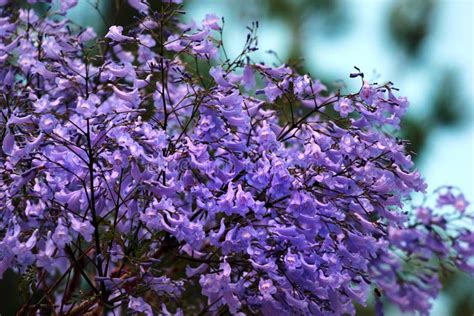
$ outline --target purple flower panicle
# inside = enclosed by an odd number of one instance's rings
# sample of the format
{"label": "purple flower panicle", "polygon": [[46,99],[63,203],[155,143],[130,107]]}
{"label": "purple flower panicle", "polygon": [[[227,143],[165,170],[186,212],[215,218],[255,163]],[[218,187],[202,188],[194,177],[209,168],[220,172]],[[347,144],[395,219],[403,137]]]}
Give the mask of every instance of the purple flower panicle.
{"label": "purple flower panicle", "polygon": [[251,53],[256,50],[255,22],[241,54],[234,60],[218,57],[225,56],[222,40],[223,20],[210,13],[201,23],[181,24],[181,1],[164,1],[156,13],[148,1],[127,1],[138,17],[133,26],[111,26],[105,38],[97,38],[92,29],[80,29],[63,17],[78,1],[61,1],[60,12],[38,13],[16,1],[0,1],[0,171],[0,277],[10,268],[28,282],[31,297],[20,313],[34,314],[41,305],[59,313],[88,314],[123,310],[147,315],[196,314],[332,315],[355,314],[354,304],[366,304],[370,293],[375,290],[378,315],[385,300],[397,305],[403,310],[427,314],[441,286],[437,272],[455,267],[473,275],[474,240],[473,215],[464,196],[452,187],[437,191],[437,204],[409,205],[412,192],[425,192],[427,186],[416,169],[402,142],[386,130],[396,131],[409,103],[397,95],[392,83],[374,84],[362,80],[359,92],[346,95],[328,91],[320,82],[285,65],[273,67],[251,62]]}

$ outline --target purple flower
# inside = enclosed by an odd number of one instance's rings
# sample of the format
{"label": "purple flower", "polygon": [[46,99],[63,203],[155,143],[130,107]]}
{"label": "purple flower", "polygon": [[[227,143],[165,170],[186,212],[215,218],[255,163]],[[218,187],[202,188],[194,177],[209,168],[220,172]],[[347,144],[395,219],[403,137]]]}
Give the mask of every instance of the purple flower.
{"label": "purple flower", "polygon": [[89,117],[93,115],[96,110],[96,105],[98,102],[98,100],[94,100],[94,97],[90,96],[89,99],[85,100],[84,99],[80,97],[78,98],[76,108],[77,112],[85,116],[85,117]]}
{"label": "purple flower", "polygon": [[277,85],[278,84],[268,83],[264,89],[264,91],[265,95],[270,102],[272,102],[274,101],[283,94],[282,88]]}
{"label": "purple flower", "polygon": [[303,75],[305,76],[298,76],[294,81],[294,90],[297,95],[303,95],[306,93],[311,93],[311,80],[309,76],[307,75]]}
{"label": "purple flower", "polygon": [[90,27],[86,27],[83,32],[82,31],[78,37],[78,38],[81,43],[84,43],[94,39],[98,36],[97,35],[94,30],[94,29]]}
{"label": "purple flower", "polygon": [[267,300],[271,300],[272,299],[272,295],[276,293],[277,291],[276,287],[273,285],[273,281],[270,279],[260,279],[258,286],[260,293],[263,297],[263,298]]}
{"label": "purple flower", "polygon": [[245,214],[249,208],[253,207],[254,201],[250,193],[248,192],[244,192],[241,186],[242,185],[239,185],[235,196],[235,205],[237,209],[238,207],[238,212],[241,214]]}
{"label": "purple flower", "polygon": [[418,207],[417,210],[416,215],[419,220],[425,225],[428,225],[431,221],[433,217],[432,211],[430,208],[424,207]]}
{"label": "purple flower", "polygon": [[128,0],[129,5],[131,6],[138,11],[142,13],[147,13],[148,11],[149,4],[148,3],[146,0]]}
{"label": "purple flower", "polygon": [[146,303],[142,297],[135,297],[131,296],[129,299],[128,308],[129,309],[136,312],[142,313],[147,316],[152,316],[153,314],[151,306],[147,303]]}
{"label": "purple flower", "polygon": [[132,41],[134,39],[131,37],[122,35],[123,29],[123,27],[121,26],[111,26],[109,29],[108,33],[104,36],[116,42]]}
{"label": "purple flower", "polygon": [[14,148],[15,142],[14,134],[7,129],[6,133],[3,139],[2,145],[2,149],[5,154],[10,155],[12,154]]}
{"label": "purple flower", "polygon": [[462,193],[456,195],[455,196],[451,189],[447,191],[447,192],[439,194],[437,202],[438,207],[448,206],[452,206],[457,210],[460,212],[464,212],[470,203],[467,201]]}
{"label": "purple flower", "polygon": [[225,88],[230,88],[234,86],[224,78],[224,73],[222,67],[220,66],[216,66],[218,67],[212,67],[209,72],[210,74],[218,85]]}
{"label": "purple flower", "polygon": [[167,50],[178,52],[180,52],[184,50],[185,48],[185,46],[181,45],[181,37],[177,35],[171,35],[168,39],[164,46]]}
{"label": "purple flower", "polygon": [[193,41],[201,41],[205,39],[209,35],[209,31],[208,29],[204,29],[192,34],[187,34],[186,33],[185,38],[190,40]]}
{"label": "purple flower", "polygon": [[334,108],[335,108],[335,110],[339,112],[342,117],[347,117],[348,114],[352,112],[353,112],[352,102],[351,100],[346,98],[342,98],[339,102],[337,102]]}
{"label": "purple flower", "polygon": [[232,284],[230,278],[231,270],[231,266],[225,261],[219,265],[222,272],[214,274],[201,275],[199,282],[202,288],[202,293],[208,297],[208,301],[211,302],[217,303],[212,310],[213,310],[223,304],[226,304],[229,308],[229,309],[233,314],[237,313],[237,310],[241,308],[241,303],[233,292],[234,288],[234,284]]}
{"label": "purple flower", "polygon": [[55,127],[57,123],[57,122],[56,118],[53,115],[49,114],[45,114],[47,115],[43,115],[40,119],[40,123],[39,124],[41,129],[45,132],[50,133]]}
{"label": "purple flower", "polygon": [[45,203],[41,200],[39,200],[38,203],[35,203],[31,201],[27,201],[26,204],[27,204],[25,210],[25,215],[29,217],[42,217],[46,207]]}
{"label": "purple flower", "polygon": [[217,49],[214,43],[207,39],[192,45],[192,49],[194,53],[198,56],[202,58],[215,58],[217,55]]}
{"label": "purple flower", "polygon": [[205,17],[204,21],[203,19],[203,24],[213,30],[221,30],[221,26],[219,25],[220,21],[220,19],[214,14],[207,14]]}
{"label": "purple flower", "polygon": [[71,224],[71,228],[78,233],[83,236],[86,241],[90,242],[92,239],[92,235],[94,231],[94,228],[90,222],[86,219],[87,220],[82,220],[76,219],[73,215],[69,214],[68,215]]}
{"label": "purple flower", "polygon": [[460,212],[464,212],[469,204],[470,204],[465,198],[463,194],[458,194],[460,195],[457,195],[455,200],[454,207]]}
{"label": "purple flower", "polygon": [[60,11],[63,13],[65,13],[70,9],[76,6],[78,2],[78,0],[61,0],[60,3],[61,3],[60,7]]}
{"label": "purple flower", "polygon": [[59,59],[61,54],[62,48],[54,36],[49,36],[45,38],[43,43],[42,46],[47,57],[55,59]]}
{"label": "purple flower", "polygon": [[247,91],[255,87],[256,83],[254,74],[252,68],[248,66],[245,66],[243,72],[242,83]]}
{"label": "purple flower", "polygon": [[284,257],[284,261],[286,265],[286,266],[290,271],[299,268],[301,265],[301,263],[297,254],[294,254],[289,251],[288,252]]}
{"label": "purple flower", "polygon": [[372,105],[374,101],[376,93],[375,89],[366,81],[364,81],[364,83],[361,89],[360,94],[361,99],[369,105]]}
{"label": "purple flower", "polygon": [[25,242],[21,242],[17,240],[15,245],[12,249],[13,254],[16,256],[16,260],[17,260],[19,264],[27,266],[33,263],[35,259],[33,253],[32,255],[32,250],[35,246],[37,242],[37,240],[38,230],[35,230],[31,235]]}
{"label": "purple flower", "polygon": [[56,249],[54,242],[51,239],[51,234],[49,231],[44,249],[45,250],[40,250],[38,254],[36,256],[36,266],[44,268],[49,271],[47,272],[54,273],[56,267],[55,266],[56,261],[54,259],[54,253]]}
{"label": "purple flower", "polygon": [[63,220],[60,218],[52,236],[52,240],[56,245],[59,249],[63,249],[65,245],[69,244],[72,240],[71,236],[69,234],[68,228],[63,224]]}

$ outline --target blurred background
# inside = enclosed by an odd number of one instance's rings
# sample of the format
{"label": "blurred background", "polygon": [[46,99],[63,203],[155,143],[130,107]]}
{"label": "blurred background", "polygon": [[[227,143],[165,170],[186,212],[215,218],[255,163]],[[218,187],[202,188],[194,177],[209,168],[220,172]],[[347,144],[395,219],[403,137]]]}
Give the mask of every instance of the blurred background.
{"label": "blurred background", "polygon": [[[245,27],[253,21],[259,20],[259,51],[254,54],[254,60],[271,64],[288,63],[297,64],[300,73],[309,73],[315,78],[321,79],[329,88],[342,87],[349,92],[358,90],[359,80],[350,80],[348,74],[353,71],[353,66],[359,67],[370,81],[382,82],[391,81],[400,89],[400,94],[408,97],[411,103],[410,111],[402,124],[403,137],[411,141],[409,150],[414,151],[416,163],[429,184],[429,191],[446,184],[460,187],[470,202],[474,201],[474,1],[469,0],[190,0],[185,0],[186,21],[201,21],[208,12],[225,17],[224,41],[229,57],[236,56],[244,45],[247,33]],[[474,281],[468,275],[455,274],[443,277],[445,288],[434,304],[431,315],[474,315]],[[94,27],[98,34],[103,35],[116,14],[116,0],[79,0],[79,6],[69,13],[71,19],[81,25]],[[19,298],[11,285],[15,279],[8,273],[8,280],[0,281],[0,315],[13,315],[11,308]],[[127,24],[133,17],[129,8],[118,13],[118,24]],[[386,306],[387,315],[399,315],[398,309]],[[359,315],[373,315],[372,310],[361,307]],[[97,12],[98,7],[103,14],[105,22]]]}

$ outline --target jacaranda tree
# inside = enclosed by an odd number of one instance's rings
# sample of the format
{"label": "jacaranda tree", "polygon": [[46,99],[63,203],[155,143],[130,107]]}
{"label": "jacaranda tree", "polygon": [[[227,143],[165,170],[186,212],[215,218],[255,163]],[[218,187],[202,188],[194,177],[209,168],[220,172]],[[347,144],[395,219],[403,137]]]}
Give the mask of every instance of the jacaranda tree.
{"label": "jacaranda tree", "polygon": [[474,275],[474,217],[462,193],[451,187],[441,188],[418,204],[409,199],[414,192],[425,192],[426,186],[396,134],[408,103],[391,83],[369,83],[358,69],[350,76],[362,83],[359,91],[348,94],[328,90],[319,81],[297,73],[289,66],[270,67],[252,60],[252,52],[257,50],[256,23],[251,26],[243,51],[234,59],[228,59],[222,41],[223,20],[210,13],[201,24],[182,24],[182,5],[176,0],[162,1],[154,11],[144,0],[128,0],[130,6],[136,9],[136,23],[127,27],[111,26],[105,38],[98,38],[91,28],[82,28],[65,19],[66,11],[77,4],[77,0],[64,0],[46,10],[36,12],[31,5],[38,1],[0,0],[0,163],[0,277],[8,268],[21,275],[21,287],[27,296],[19,314],[88,315],[126,313],[151,315],[192,314],[334,315],[355,314],[355,303],[365,305],[372,292],[379,314],[384,300],[399,306],[401,310],[427,314],[440,289],[439,273],[457,268]]}

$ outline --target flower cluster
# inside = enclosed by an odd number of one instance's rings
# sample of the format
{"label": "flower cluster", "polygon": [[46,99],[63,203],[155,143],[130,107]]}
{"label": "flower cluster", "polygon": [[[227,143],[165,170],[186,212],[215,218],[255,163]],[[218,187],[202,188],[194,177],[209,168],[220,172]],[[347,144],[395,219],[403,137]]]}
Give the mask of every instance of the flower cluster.
{"label": "flower cluster", "polygon": [[404,142],[394,136],[409,103],[397,95],[392,83],[370,84],[359,71],[350,76],[361,80],[361,90],[355,93],[329,92],[321,82],[297,73],[287,65],[272,67],[252,61],[251,53],[257,49],[254,22],[241,55],[230,61],[221,44],[223,21],[210,13],[201,23],[180,24],[181,1],[162,1],[156,13],[146,1],[128,0],[138,17],[133,27],[112,26],[102,40],[90,28],[78,29],[63,16],[78,1],[62,1],[58,12],[52,7],[42,14],[9,0],[0,2],[0,164],[0,276],[9,268],[27,278],[29,299],[21,309],[31,314],[40,309],[75,315],[123,310],[150,315],[221,313],[279,315],[330,315],[355,314],[355,303],[366,305],[370,293],[375,291],[377,304],[387,299],[405,311],[427,313],[440,288],[437,272],[456,267],[474,275],[474,218],[463,195],[449,187],[438,191],[436,209],[426,204],[408,207],[410,194],[425,191],[426,186],[404,148]]}

